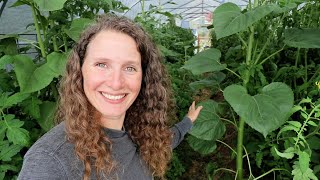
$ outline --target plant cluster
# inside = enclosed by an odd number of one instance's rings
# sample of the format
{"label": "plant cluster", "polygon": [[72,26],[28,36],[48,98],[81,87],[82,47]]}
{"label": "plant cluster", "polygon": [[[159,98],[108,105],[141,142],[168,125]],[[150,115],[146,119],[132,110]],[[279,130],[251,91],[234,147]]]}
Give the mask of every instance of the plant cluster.
{"label": "plant cluster", "polygon": [[[204,107],[188,139],[189,144],[197,151],[203,154],[211,154],[217,149],[217,144],[228,147],[236,159],[236,169],[228,169],[208,163],[208,176],[210,180],[217,172],[226,171],[232,173],[237,179],[241,179],[245,176],[251,179],[270,178],[279,179],[316,179],[320,178],[319,167],[319,142],[320,138],[319,104],[320,93],[317,83],[320,78],[319,70],[320,66],[319,53],[320,21],[318,9],[320,5],[318,1],[263,1],[255,0],[252,4],[250,1],[248,7],[243,10],[233,3],[225,3],[216,8],[213,14],[212,48],[197,54],[186,62],[183,68],[188,69],[197,75],[201,75],[206,81],[209,73],[217,77],[217,72],[223,73],[226,78],[219,82],[212,82],[223,94],[224,100],[220,102],[209,100],[200,103]],[[226,127],[225,123],[230,124],[236,129],[238,137],[235,141],[236,145],[235,150],[233,144],[227,144],[224,138]],[[202,88],[212,89],[208,84]]]}

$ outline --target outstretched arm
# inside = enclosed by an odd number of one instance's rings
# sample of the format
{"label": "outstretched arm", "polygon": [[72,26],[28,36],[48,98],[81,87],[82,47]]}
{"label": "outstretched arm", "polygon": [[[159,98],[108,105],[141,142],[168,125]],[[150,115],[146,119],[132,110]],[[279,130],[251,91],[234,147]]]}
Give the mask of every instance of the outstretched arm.
{"label": "outstretched arm", "polygon": [[191,130],[193,123],[197,118],[200,112],[203,107],[201,106],[200,106],[196,108],[195,106],[195,102],[193,102],[189,109],[187,116],[180,122],[174,125],[171,129],[171,130],[173,133],[174,138],[173,136],[172,148],[174,148],[178,146],[184,138],[185,134]]}

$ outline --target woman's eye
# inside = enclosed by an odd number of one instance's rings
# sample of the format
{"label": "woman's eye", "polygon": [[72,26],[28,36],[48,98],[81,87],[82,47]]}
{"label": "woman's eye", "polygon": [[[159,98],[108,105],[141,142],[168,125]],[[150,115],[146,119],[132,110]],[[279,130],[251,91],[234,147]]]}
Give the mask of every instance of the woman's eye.
{"label": "woman's eye", "polygon": [[126,71],[133,72],[137,70],[133,67],[127,67],[126,70],[128,70]]}
{"label": "woman's eye", "polygon": [[101,63],[97,63],[96,66],[103,68],[107,67],[106,66],[106,64]]}

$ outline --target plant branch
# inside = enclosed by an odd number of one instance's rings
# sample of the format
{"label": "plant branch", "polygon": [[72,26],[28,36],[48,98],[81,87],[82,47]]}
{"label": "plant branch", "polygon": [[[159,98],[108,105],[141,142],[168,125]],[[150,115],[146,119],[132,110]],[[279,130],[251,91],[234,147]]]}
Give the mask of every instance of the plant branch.
{"label": "plant branch", "polygon": [[272,169],[265,173],[254,179],[257,180],[265,176],[270,173],[278,170],[279,171],[283,170],[281,171],[288,171],[286,172],[290,173],[287,169],[281,168],[276,168]]}
{"label": "plant branch", "polygon": [[46,54],[43,42],[40,31],[40,26],[39,28],[38,20],[36,14],[35,6],[33,3],[31,6],[33,18],[34,18],[34,22],[36,30],[38,42],[40,47],[41,54],[43,58],[46,58]]}
{"label": "plant branch", "polygon": [[245,47],[247,49],[248,48],[247,44],[244,40],[239,34],[240,33],[236,33],[238,37]]}
{"label": "plant branch", "polygon": [[258,64],[262,65],[264,63],[269,59],[280,52],[284,49],[285,45],[281,48],[281,49],[275,52],[263,60]]}
{"label": "plant branch", "polygon": [[253,176],[250,163],[250,160],[246,149],[244,145],[243,148],[245,152],[247,159],[249,169],[250,175],[251,176]]}
{"label": "plant branch", "polygon": [[216,141],[221,143],[225,145],[226,146],[231,150],[237,155],[237,152],[232,148],[230,147],[232,146],[230,146],[224,142],[217,139]]}
{"label": "plant branch", "polygon": [[307,123],[314,112],[316,110],[320,107],[320,104],[318,105],[314,108],[312,110],[308,115],[306,120],[304,121],[303,125],[300,129],[298,133],[297,138],[295,143],[295,147],[296,147],[299,141],[301,135],[303,131],[304,130]]}
{"label": "plant branch", "polygon": [[236,73],[230,69],[228,68],[225,69],[227,70],[238,77],[238,78],[242,79],[241,76]]}
{"label": "plant branch", "polygon": [[225,121],[235,126],[236,130],[237,129],[237,125],[235,123],[230,120],[223,118],[220,117],[220,119]]}
{"label": "plant branch", "polygon": [[225,171],[230,172],[235,174],[237,173],[233,170],[225,168],[220,168],[216,170],[215,170],[214,174],[216,174],[216,172],[221,171]]}

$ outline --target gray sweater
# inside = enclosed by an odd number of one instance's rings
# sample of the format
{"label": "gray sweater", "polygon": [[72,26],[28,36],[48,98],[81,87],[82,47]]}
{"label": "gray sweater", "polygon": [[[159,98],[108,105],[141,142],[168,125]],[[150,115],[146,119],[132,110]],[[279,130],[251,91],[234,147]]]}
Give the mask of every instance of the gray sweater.
{"label": "gray sweater", "polygon": [[[66,136],[64,123],[61,123],[55,127],[38,140],[28,151],[25,155],[23,165],[19,175],[18,180],[68,180],[83,179],[84,169],[83,162],[79,160],[75,154],[74,145],[66,140]],[[106,179],[133,180],[150,180],[153,178],[146,165],[140,156],[138,150],[137,145],[133,143],[128,134],[124,131],[104,128],[105,132],[111,140],[113,144],[112,147],[112,156],[117,164],[116,172],[110,178],[110,176],[103,178]],[[174,135],[172,146],[174,149],[183,140],[184,136],[192,127],[192,123],[189,118],[185,117],[182,121],[173,126],[171,129]],[[97,179],[96,177],[95,170],[91,170],[91,179]]]}

